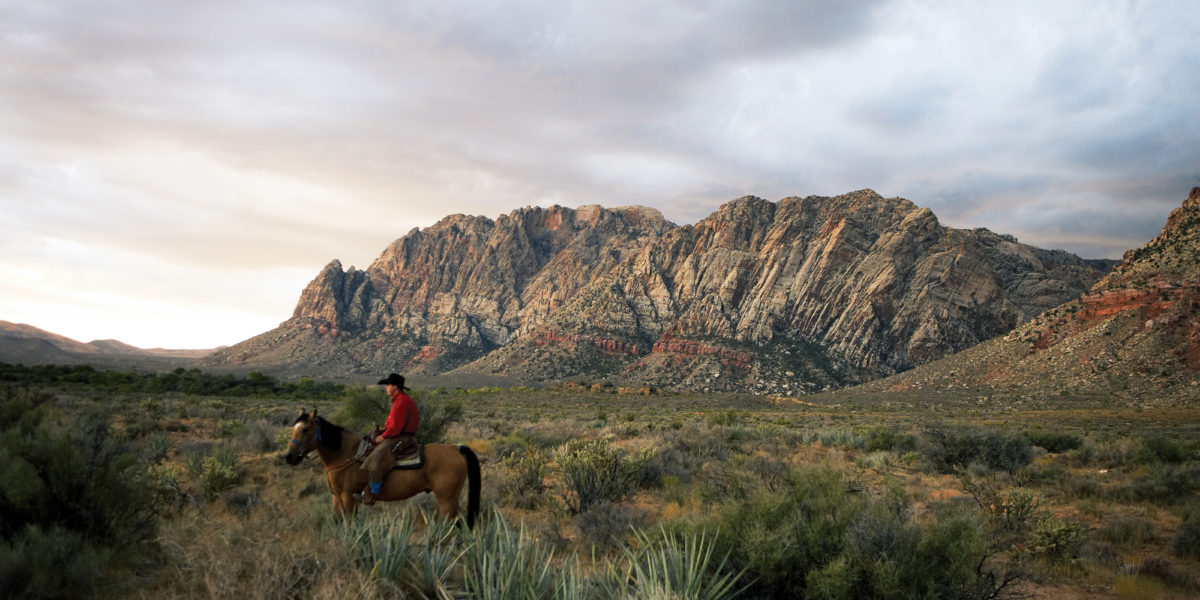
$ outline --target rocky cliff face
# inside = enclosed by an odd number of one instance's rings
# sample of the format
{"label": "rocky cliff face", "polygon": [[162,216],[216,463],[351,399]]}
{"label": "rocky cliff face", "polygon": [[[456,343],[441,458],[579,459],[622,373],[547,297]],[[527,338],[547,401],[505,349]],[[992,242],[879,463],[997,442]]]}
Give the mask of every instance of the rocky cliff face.
{"label": "rocky cliff face", "polygon": [[1046,311],[1009,334],[896,377],[874,383],[871,387],[890,390],[931,389],[971,386],[990,391],[1028,395],[1072,393],[1093,396],[1122,398],[1149,404],[1200,399],[1200,188],[1194,188],[1185,202],[1171,213],[1162,232],[1144,247],[1127,252],[1119,266],[1079,298]]}
{"label": "rocky cliff face", "polygon": [[913,367],[1003,334],[1042,311],[1079,296],[1113,266],[1111,261],[1087,261],[1063,252],[1036,249],[983,229],[959,230],[943,227],[930,210],[866,190],[836,197],[787,198],[776,203],[753,197],[735,199],[698,224],[676,227],[648,208],[525,208],[495,220],[457,215],[398,239],[364,272],[331,262],[304,291],[292,318],[278,329],[233,347],[216,358],[224,364],[259,366],[290,361],[311,371],[375,372],[399,369],[414,373],[496,373],[531,379],[552,379],[583,374],[632,380],[656,386],[797,392],[834,386]]}

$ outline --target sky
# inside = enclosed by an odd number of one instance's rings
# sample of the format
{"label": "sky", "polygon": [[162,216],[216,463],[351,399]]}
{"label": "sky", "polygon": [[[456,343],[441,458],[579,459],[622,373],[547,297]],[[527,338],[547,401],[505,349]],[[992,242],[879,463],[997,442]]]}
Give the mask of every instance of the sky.
{"label": "sky", "polygon": [[1111,259],[1150,240],[1200,179],[1200,12],[1197,1],[683,1],[322,1],[0,0],[0,320],[25,323],[82,341],[113,338],[144,348],[205,348],[235,344],[289,319],[302,288],[332,259],[364,269],[394,240],[456,212],[494,218],[525,206],[651,205],[677,224],[695,223],[736,197],[830,196],[867,188],[932,208],[945,226],[988,228],[1034,245]]}

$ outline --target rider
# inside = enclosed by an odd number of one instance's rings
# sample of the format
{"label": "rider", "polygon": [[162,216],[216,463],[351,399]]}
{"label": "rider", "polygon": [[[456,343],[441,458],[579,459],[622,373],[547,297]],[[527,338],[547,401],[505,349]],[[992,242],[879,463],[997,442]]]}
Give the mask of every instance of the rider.
{"label": "rider", "polygon": [[[377,383],[384,386],[392,401],[391,409],[386,421],[384,430],[375,440],[378,444],[363,464],[362,468],[368,472],[369,484],[363,495],[363,503],[369,505],[374,503],[380,493],[384,476],[395,462],[395,455],[402,455],[410,451],[417,443],[415,435],[418,429],[418,410],[414,401],[406,394],[405,379],[400,374],[392,373]],[[398,449],[394,456],[393,448]]]}

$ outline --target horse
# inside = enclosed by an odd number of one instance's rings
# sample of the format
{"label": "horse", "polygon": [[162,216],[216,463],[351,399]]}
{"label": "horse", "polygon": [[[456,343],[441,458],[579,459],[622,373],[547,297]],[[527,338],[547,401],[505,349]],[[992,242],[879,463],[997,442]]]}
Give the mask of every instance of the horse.
{"label": "horse", "polygon": [[[467,528],[472,528],[480,507],[480,469],[477,455],[467,445],[439,444],[424,444],[424,463],[418,468],[392,470],[385,477],[378,501],[397,501],[409,498],[420,492],[432,492],[436,498],[439,514],[452,518],[457,517],[459,510],[459,497],[465,481],[468,485]],[[327,486],[331,493],[334,511],[343,516],[353,515],[357,509],[355,495],[366,487],[368,475],[361,467],[362,459],[355,457],[358,445],[363,436],[327,421],[314,410],[311,415],[303,410],[294,423],[285,458],[289,465],[299,465],[314,449],[324,465]]]}

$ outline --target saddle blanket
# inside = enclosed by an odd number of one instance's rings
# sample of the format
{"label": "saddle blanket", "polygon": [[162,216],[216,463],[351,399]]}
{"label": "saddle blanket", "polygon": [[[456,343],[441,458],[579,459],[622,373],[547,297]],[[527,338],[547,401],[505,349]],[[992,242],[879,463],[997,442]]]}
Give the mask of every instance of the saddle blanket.
{"label": "saddle blanket", "polygon": [[[406,456],[397,459],[392,468],[394,469],[417,469],[422,467],[424,463],[424,444],[417,444],[413,451]],[[376,445],[369,436],[364,436],[359,445],[354,456],[355,461],[363,461],[369,455]]]}

